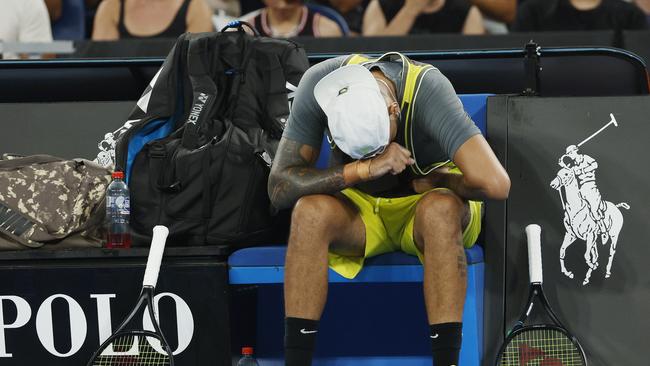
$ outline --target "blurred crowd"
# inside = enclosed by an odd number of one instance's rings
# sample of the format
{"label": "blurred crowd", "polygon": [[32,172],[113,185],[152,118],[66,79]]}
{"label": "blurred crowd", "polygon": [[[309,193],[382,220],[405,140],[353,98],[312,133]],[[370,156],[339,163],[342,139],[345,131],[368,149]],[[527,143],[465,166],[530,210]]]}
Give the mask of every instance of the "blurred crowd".
{"label": "blurred crowd", "polygon": [[54,39],[89,39],[101,41],[134,38],[174,38],[185,32],[201,32],[219,30],[234,18],[248,21],[263,35],[277,37],[312,36],[317,37],[400,35],[435,33],[457,33],[469,35],[493,33],[580,30],[631,29],[647,29],[650,21],[650,0],[234,0],[0,0],[0,42],[48,42]]}

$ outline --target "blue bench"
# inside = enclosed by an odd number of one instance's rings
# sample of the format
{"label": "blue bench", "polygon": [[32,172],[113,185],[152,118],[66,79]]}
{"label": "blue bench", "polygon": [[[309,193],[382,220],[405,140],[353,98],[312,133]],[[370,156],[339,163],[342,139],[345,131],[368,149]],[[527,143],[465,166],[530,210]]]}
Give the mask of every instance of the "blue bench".
{"label": "blue bench", "polygon": [[[348,312],[352,303],[340,308],[336,305],[339,299],[346,299],[363,290],[353,284],[393,284],[388,293],[396,292],[401,294],[388,299],[382,297],[382,288],[364,296],[386,304],[379,307],[385,313],[387,308],[403,308],[402,298],[411,303],[422,300],[420,283],[423,277],[422,267],[416,257],[397,252],[384,254],[367,260],[363,270],[351,281],[329,270],[330,295],[338,298],[328,302],[321,324],[321,329],[329,317],[328,312],[333,312],[330,323],[343,324],[343,328],[331,324],[326,326],[335,330],[322,329],[313,365],[399,365],[403,366],[430,365],[430,353],[426,336],[418,337],[418,341],[411,341],[395,345],[395,340],[387,340],[386,344],[377,345],[377,338],[368,345],[358,339],[363,338],[362,333],[345,342],[342,333],[353,331],[346,324],[365,321],[352,315],[358,311],[373,318],[370,314],[377,309],[368,309],[367,304]],[[281,286],[283,282],[286,246],[269,246],[242,249],[235,252],[229,257],[229,281],[231,285],[269,285],[260,287],[261,292],[258,298],[257,356],[267,365],[283,365],[281,349],[283,331],[281,320],[283,316]],[[481,243],[466,251],[468,266],[468,280],[463,321],[463,343],[460,363],[464,366],[479,366],[482,358],[484,258]],[[486,110],[487,94],[460,96],[466,111],[485,135],[486,129]],[[402,331],[399,321],[389,329],[380,330],[388,337]],[[419,320],[408,319],[409,326],[416,326],[415,321],[426,324],[423,304],[418,304],[422,309]],[[393,345],[405,351],[396,354],[385,348]],[[367,349],[359,351],[359,347],[381,349],[377,354],[367,353]],[[325,166],[327,158],[322,152],[317,166]],[[405,289],[414,293],[408,299],[400,293]],[[401,315],[403,319],[412,318],[412,311]],[[378,322],[377,316],[384,318],[381,312],[370,321]],[[358,343],[356,347],[347,346],[348,341]],[[364,328],[374,327],[372,323],[365,323]],[[407,329],[400,339],[411,333]],[[420,334],[427,331],[421,329]]]}

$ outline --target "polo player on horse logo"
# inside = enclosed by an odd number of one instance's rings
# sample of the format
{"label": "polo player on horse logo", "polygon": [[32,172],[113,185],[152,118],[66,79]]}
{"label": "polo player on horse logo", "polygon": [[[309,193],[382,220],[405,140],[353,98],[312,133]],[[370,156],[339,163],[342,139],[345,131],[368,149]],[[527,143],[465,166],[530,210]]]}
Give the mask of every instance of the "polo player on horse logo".
{"label": "polo player on horse logo", "polygon": [[[568,168],[572,169],[576,177],[579,189],[580,195],[587,205],[589,209],[591,216],[597,223],[601,236],[602,244],[605,244],[609,238],[608,232],[604,220],[604,211],[605,207],[599,190],[596,184],[595,172],[598,167],[597,161],[588,155],[578,153],[579,149],[576,145],[571,145],[566,148],[566,154],[561,157],[560,161],[565,163]],[[564,159],[566,157],[569,159]]]}
{"label": "polo player on horse logo", "polygon": [[598,267],[598,239],[604,246],[611,238],[608,264],[606,270],[606,278],[611,277],[611,268],[619,235],[623,225],[623,217],[619,208],[629,209],[629,205],[625,203],[615,204],[603,200],[599,190],[596,185],[595,171],[598,167],[596,160],[585,154],[578,154],[578,146],[572,145],[566,148],[566,153],[559,159],[558,164],[562,167],[550,184],[551,188],[559,191],[565,213],[563,221],[566,231],[560,251],[561,270],[568,278],[574,278],[573,272],[567,270],[564,261],[567,248],[578,238],[585,241],[586,245],[584,256],[585,262],[589,268],[582,285],[588,284],[592,271]]}

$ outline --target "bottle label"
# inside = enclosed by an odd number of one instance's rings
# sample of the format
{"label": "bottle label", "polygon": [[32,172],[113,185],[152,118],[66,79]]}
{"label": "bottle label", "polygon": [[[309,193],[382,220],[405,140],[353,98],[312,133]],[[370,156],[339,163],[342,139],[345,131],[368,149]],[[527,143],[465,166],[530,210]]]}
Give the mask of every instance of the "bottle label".
{"label": "bottle label", "polygon": [[109,207],[109,210],[114,210],[112,215],[130,215],[130,198],[122,196],[113,197],[109,196],[107,199],[107,207]]}

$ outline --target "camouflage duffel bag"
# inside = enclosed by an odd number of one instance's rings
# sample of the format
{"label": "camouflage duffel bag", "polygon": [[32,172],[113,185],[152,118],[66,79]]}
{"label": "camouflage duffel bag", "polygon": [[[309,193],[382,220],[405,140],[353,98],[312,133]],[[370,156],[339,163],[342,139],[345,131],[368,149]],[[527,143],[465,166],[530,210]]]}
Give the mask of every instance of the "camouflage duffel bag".
{"label": "camouflage duffel bag", "polygon": [[110,181],[110,170],[90,161],[81,159],[67,160],[47,155],[34,155],[7,160],[0,160],[0,250],[13,250],[46,247],[59,248],[82,247],[101,247],[104,237],[102,224],[105,216],[104,198],[106,189]]}

